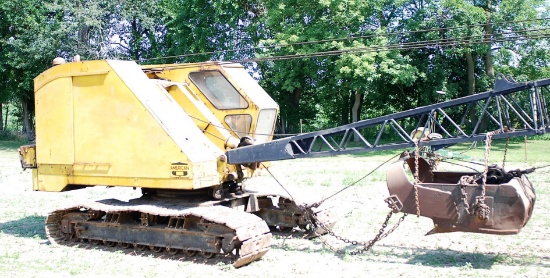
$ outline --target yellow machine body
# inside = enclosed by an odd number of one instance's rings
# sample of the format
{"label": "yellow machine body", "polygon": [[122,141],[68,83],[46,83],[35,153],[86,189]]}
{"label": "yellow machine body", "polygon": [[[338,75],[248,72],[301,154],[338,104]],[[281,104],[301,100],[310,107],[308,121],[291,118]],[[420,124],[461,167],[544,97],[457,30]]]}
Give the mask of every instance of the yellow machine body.
{"label": "yellow machine body", "polygon": [[[219,63],[156,66],[143,68],[132,61],[85,61],[59,65],[51,68],[35,78],[36,135],[36,149],[29,148],[21,157],[29,165],[33,165],[34,190],[47,191],[62,191],[98,185],[136,187],[156,189],[174,189],[191,190],[217,186],[233,177],[227,174],[235,169],[225,163],[224,151],[237,145],[241,136],[251,136],[263,141],[271,140],[278,106],[240,65],[229,64],[231,74]],[[196,80],[200,78],[210,86],[230,86],[246,104],[238,104],[235,108],[217,107],[189,78],[190,73]],[[239,126],[229,120],[235,120],[240,115],[248,119]],[[217,83],[206,80],[213,73],[219,74]],[[228,80],[227,84],[219,85],[219,80]],[[207,71],[205,78],[201,73]]]}
{"label": "yellow machine body", "polygon": [[[216,143],[220,146],[224,142],[218,138],[224,136],[223,132],[228,131],[234,136],[238,138],[245,136],[253,135],[256,143],[271,141],[275,122],[278,111],[278,105],[257,83],[247,72],[242,65],[233,63],[211,63],[172,65],[159,65],[143,66],[144,70],[150,78],[164,80],[163,84],[174,98],[194,120],[199,128]],[[215,119],[206,116],[214,115]]]}

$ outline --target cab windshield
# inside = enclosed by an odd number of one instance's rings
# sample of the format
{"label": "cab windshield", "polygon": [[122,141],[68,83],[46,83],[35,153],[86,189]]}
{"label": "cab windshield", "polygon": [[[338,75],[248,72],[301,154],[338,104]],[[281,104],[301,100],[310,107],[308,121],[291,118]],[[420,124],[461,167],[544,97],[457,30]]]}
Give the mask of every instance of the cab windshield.
{"label": "cab windshield", "polygon": [[248,103],[219,71],[201,71],[199,72],[193,72],[189,74],[189,77],[192,81],[206,97],[217,109],[243,109],[248,107]]}

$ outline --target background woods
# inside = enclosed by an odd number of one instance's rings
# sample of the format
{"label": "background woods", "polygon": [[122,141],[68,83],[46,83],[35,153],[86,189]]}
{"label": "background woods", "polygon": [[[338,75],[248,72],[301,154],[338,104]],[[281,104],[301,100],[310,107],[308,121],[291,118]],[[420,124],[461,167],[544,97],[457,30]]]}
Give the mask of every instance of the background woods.
{"label": "background woods", "polygon": [[267,0],[153,0],[131,1],[5,0],[0,3],[0,103],[0,129],[2,138],[19,133],[32,138],[34,101],[33,94],[33,78],[49,67],[53,58],[60,56],[70,61],[76,53],[84,59],[129,59],[145,63],[194,62],[212,60],[233,60],[242,62],[281,106],[277,133],[295,133],[300,131],[300,118],[306,131],[335,126],[432,103],[442,99],[435,91],[446,91],[444,98],[454,98],[491,89],[496,73],[510,74],[518,81],[550,77],[550,59],[548,0],[325,0],[306,1],[302,0],[277,1]]}

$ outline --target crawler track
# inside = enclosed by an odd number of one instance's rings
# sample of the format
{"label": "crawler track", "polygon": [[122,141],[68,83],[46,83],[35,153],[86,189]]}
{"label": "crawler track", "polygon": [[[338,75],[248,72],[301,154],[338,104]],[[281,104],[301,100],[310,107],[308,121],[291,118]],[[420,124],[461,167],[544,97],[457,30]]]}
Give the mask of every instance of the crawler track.
{"label": "crawler track", "polygon": [[260,258],[269,250],[272,236],[265,221],[255,215],[223,206],[210,206],[203,203],[197,204],[183,203],[176,200],[171,201],[140,198],[125,202],[114,199],[97,201],[57,210],[48,215],[45,222],[46,233],[52,244],[70,245],[72,242],[87,241],[93,244],[102,243],[109,246],[133,247],[140,250],[148,248],[155,252],[166,251],[171,254],[182,252],[189,257],[198,254],[210,259],[218,254],[233,254],[235,267],[240,267]]}

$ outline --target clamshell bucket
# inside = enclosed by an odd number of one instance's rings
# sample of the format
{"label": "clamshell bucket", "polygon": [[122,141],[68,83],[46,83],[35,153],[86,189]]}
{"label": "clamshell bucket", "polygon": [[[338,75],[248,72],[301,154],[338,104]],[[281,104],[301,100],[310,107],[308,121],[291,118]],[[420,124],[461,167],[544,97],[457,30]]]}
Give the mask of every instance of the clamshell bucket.
{"label": "clamshell bucket", "polygon": [[[417,184],[419,215],[433,219],[435,227],[428,234],[458,231],[491,234],[517,234],[527,223],[531,216],[536,198],[533,186],[525,174],[532,170],[522,171],[518,170],[507,172],[501,168],[493,166],[489,168],[485,188],[485,192],[483,196],[481,174],[474,172],[460,172],[432,171],[426,159],[418,158],[419,180]],[[387,173],[387,183],[394,209],[406,213],[417,214],[414,184],[410,180],[406,172],[409,168],[413,172],[416,167],[414,157],[409,159],[393,164]]]}

